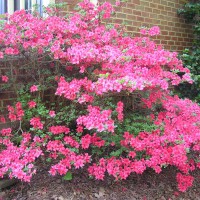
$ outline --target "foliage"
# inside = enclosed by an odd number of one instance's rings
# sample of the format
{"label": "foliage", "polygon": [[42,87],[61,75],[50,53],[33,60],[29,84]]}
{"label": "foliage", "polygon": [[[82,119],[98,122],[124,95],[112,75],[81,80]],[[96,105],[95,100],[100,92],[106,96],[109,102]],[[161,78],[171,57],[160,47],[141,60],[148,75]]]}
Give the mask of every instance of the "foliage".
{"label": "foliage", "polygon": [[[35,161],[43,156],[50,167],[49,171],[51,175],[61,174],[64,178],[71,181],[73,169],[86,168],[90,176],[100,180],[104,179],[106,173],[113,176],[117,179],[125,179],[132,173],[142,174],[147,168],[153,168],[157,173],[161,172],[163,167],[170,165],[177,167],[178,171],[177,178],[179,190],[184,191],[191,186],[194,178],[189,173],[199,167],[200,135],[200,107],[191,101],[180,99],[176,96],[170,96],[169,86],[178,84],[184,81],[191,82],[189,70],[183,67],[175,52],[170,52],[155,44],[149,37],[157,35],[161,32],[157,26],[148,29],[142,29],[141,33],[145,36],[132,38],[125,35],[119,25],[107,26],[100,21],[110,17],[114,10],[112,6],[107,2],[95,8],[93,4],[86,0],[79,4],[79,10],[67,17],[62,17],[51,15],[44,19],[27,13],[23,10],[15,12],[9,19],[0,32],[1,50],[0,54],[1,60],[10,69],[2,75],[2,81],[5,85],[4,90],[15,89],[18,100],[8,107],[8,117],[2,117],[1,122],[11,122],[13,126],[1,130],[0,141],[1,145],[0,160],[0,176],[8,175],[24,181],[30,181],[32,176],[36,171]],[[183,73],[182,77],[177,73]],[[16,78],[22,74],[20,79]],[[184,180],[184,184],[180,183]]]}
{"label": "foliage", "polygon": [[193,26],[194,38],[193,47],[190,49],[185,49],[181,55],[180,56],[183,62],[184,66],[190,69],[194,82],[192,85],[187,83],[184,83],[180,85],[176,88],[179,93],[181,97],[186,97],[196,101],[200,104],[200,2],[198,1],[197,1],[193,3],[190,2],[185,4],[183,9],[179,9],[178,13],[184,17],[187,21],[194,24]]}
{"label": "foliage", "polygon": [[182,59],[184,66],[190,69],[192,79],[194,80],[193,84],[185,83],[180,84],[176,89],[179,93],[179,96],[184,97],[186,97],[196,101],[196,102],[200,103],[200,50],[199,46],[193,46],[193,48],[191,49],[185,49],[181,55],[180,56],[181,60]]}

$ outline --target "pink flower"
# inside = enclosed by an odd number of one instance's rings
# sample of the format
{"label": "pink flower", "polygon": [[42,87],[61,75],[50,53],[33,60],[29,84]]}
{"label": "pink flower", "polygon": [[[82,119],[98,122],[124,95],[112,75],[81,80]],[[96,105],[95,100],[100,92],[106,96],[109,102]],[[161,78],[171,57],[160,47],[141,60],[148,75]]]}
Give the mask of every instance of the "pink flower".
{"label": "pink flower", "polygon": [[134,158],[135,158],[136,154],[134,151],[130,151],[129,153],[129,157]]}
{"label": "pink flower", "polygon": [[91,141],[92,137],[88,134],[86,134],[86,135],[82,137],[81,142],[83,150],[84,149],[88,149],[90,144],[91,144]]}
{"label": "pink flower", "polygon": [[16,105],[16,112],[18,120],[22,120],[22,118],[24,115],[24,109],[23,111],[21,102],[17,102]]}
{"label": "pink flower", "polygon": [[59,76],[55,76],[54,80],[57,81],[59,80]]}
{"label": "pink flower", "polygon": [[3,52],[0,52],[0,58],[3,59],[4,57],[4,56]]}
{"label": "pink flower", "polygon": [[43,129],[43,125],[40,118],[38,117],[33,117],[30,121],[30,123],[33,127],[35,129]]}
{"label": "pink flower", "polygon": [[28,102],[29,108],[35,108],[37,104],[35,103],[37,102],[31,101]]}
{"label": "pink flower", "polygon": [[54,62],[50,63],[50,67],[52,68],[56,65],[53,63]]}
{"label": "pink flower", "polygon": [[141,30],[140,28],[140,33],[143,35],[145,35],[149,32],[144,28],[142,28]]}
{"label": "pink flower", "polygon": [[4,116],[1,116],[0,118],[0,122],[5,123],[6,121]]}
{"label": "pink flower", "polygon": [[0,132],[2,136],[7,136],[7,137],[11,136],[12,129],[10,128],[6,128],[8,129],[2,129]]}
{"label": "pink flower", "polygon": [[80,69],[80,73],[84,73],[85,69],[85,66],[81,66]]}
{"label": "pink flower", "polygon": [[78,126],[76,130],[78,134],[79,133],[82,133],[83,131],[83,127],[82,126]]}
{"label": "pink flower", "polygon": [[85,126],[88,130],[94,129],[94,128],[98,130],[100,132],[107,130],[111,132],[114,132],[114,122],[111,118],[112,110],[103,110],[102,113],[100,107],[96,106],[93,106],[89,105],[88,108],[89,114],[87,115],[79,116],[77,120],[77,124]]}
{"label": "pink flower", "polygon": [[192,186],[194,179],[195,178],[189,175],[184,175],[180,173],[177,173],[177,174],[176,178],[178,183],[178,187],[181,192],[185,192],[188,188]]}
{"label": "pink flower", "polygon": [[101,138],[96,136],[96,133],[94,133],[91,139],[91,143],[95,146],[98,146],[99,148],[105,145],[105,141],[101,139]]}
{"label": "pink flower", "polygon": [[30,87],[30,92],[33,92],[38,91],[38,86],[34,85]]}
{"label": "pink flower", "polygon": [[22,118],[24,115],[24,110],[22,108],[22,104],[19,102],[17,102],[15,106],[17,108],[12,107],[14,106],[8,106],[10,105],[7,106],[9,114],[8,116],[11,121],[22,120]]}
{"label": "pink flower", "polygon": [[67,134],[71,131],[70,130],[68,127],[64,126],[51,126],[49,129],[50,132],[56,135],[57,134],[59,134],[63,133]]}
{"label": "pink flower", "polygon": [[192,81],[191,77],[189,73],[187,73],[183,75],[182,79],[186,81],[191,84],[193,83],[193,79]]}
{"label": "pink flower", "polygon": [[50,117],[55,117],[56,116],[55,111],[52,110],[50,111],[49,112]]}
{"label": "pink flower", "polygon": [[9,78],[7,76],[3,75],[2,76],[2,81],[4,82],[8,82]]}
{"label": "pink flower", "polygon": [[79,157],[78,155],[74,161],[74,163],[75,169],[82,168],[84,165],[84,157],[80,155]]}
{"label": "pink flower", "polygon": [[148,34],[151,36],[155,36],[160,34],[160,28],[157,26],[152,26],[154,27],[150,28]]}
{"label": "pink flower", "polygon": [[117,0],[115,4],[117,6],[121,5],[120,4],[120,0]]}
{"label": "pink flower", "polygon": [[70,136],[66,136],[64,139],[65,143],[71,146],[72,147],[79,148],[79,143],[74,139]]}
{"label": "pink flower", "polygon": [[115,146],[115,142],[111,142],[110,144],[111,146]]}
{"label": "pink flower", "polygon": [[117,116],[119,121],[123,121],[123,117],[124,117],[123,113],[123,109],[124,105],[123,102],[119,101],[117,104],[117,106],[116,110],[118,114],[118,116]]}
{"label": "pink flower", "polygon": [[72,71],[73,70],[73,66],[66,66],[66,70],[68,71]]}
{"label": "pink flower", "polygon": [[10,47],[9,47],[5,49],[5,53],[9,55],[14,55],[14,49]]}

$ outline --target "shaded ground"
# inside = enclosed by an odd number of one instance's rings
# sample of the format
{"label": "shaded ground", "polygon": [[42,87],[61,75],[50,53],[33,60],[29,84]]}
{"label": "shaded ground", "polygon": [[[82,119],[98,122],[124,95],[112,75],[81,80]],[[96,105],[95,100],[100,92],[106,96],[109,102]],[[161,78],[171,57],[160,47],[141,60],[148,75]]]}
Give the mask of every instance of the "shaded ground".
{"label": "shaded ground", "polygon": [[185,193],[180,193],[177,191],[175,179],[176,171],[172,168],[168,168],[164,170],[161,174],[157,175],[152,171],[148,171],[141,175],[133,175],[128,178],[128,180],[119,182],[115,182],[112,178],[108,177],[104,182],[89,179],[87,173],[79,171],[74,172],[72,181],[65,181],[59,176],[52,177],[48,173],[48,168],[42,167],[38,173],[34,176],[30,184],[24,183],[19,183],[12,187],[1,192],[0,193],[0,200],[97,200],[153,200],[200,200],[200,170],[193,172],[197,180],[194,182],[194,186]]}

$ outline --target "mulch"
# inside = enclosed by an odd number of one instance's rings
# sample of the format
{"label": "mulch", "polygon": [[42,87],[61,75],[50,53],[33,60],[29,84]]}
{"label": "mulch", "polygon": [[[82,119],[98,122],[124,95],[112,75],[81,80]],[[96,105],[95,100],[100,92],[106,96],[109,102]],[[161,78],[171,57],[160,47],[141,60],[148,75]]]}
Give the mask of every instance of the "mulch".
{"label": "mulch", "polygon": [[0,200],[177,200],[200,200],[200,170],[197,170],[193,173],[196,178],[193,187],[186,192],[182,193],[177,190],[176,180],[176,171],[174,167],[169,167],[163,170],[160,174],[156,174],[153,170],[147,170],[144,174],[140,175],[134,174],[130,176],[127,180],[123,181],[116,181],[111,177],[106,177],[104,181],[99,181],[89,178],[85,170],[73,171],[73,178],[71,181],[67,181],[63,180],[61,176],[50,176],[48,172],[48,167],[44,165],[38,169],[38,173],[34,176],[30,184],[20,182],[15,185],[0,192]]}

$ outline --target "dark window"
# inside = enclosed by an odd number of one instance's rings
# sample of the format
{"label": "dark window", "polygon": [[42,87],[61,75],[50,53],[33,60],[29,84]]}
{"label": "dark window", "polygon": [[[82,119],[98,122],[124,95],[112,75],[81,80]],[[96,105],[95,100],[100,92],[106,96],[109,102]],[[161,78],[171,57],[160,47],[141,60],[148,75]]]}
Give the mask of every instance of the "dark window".
{"label": "dark window", "polygon": [[14,11],[19,10],[20,10],[20,0],[14,0]]}
{"label": "dark window", "polygon": [[38,11],[41,15],[42,17],[43,13],[43,9],[42,4],[43,6],[43,0],[37,0],[36,3],[38,6]]}
{"label": "dark window", "polygon": [[25,10],[26,10],[31,13],[32,5],[32,0],[25,0]]}
{"label": "dark window", "polygon": [[7,0],[0,0],[0,14],[8,13],[7,12]]}

